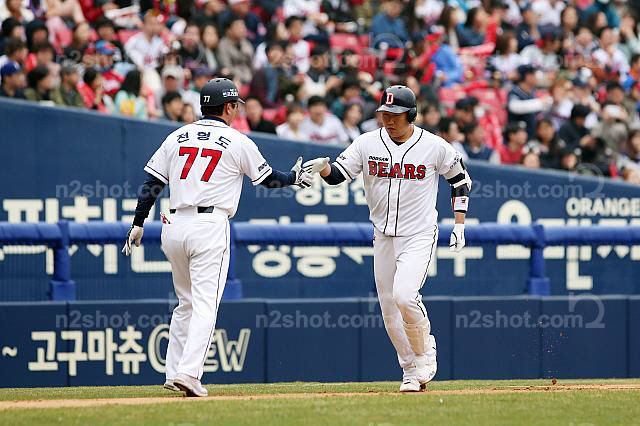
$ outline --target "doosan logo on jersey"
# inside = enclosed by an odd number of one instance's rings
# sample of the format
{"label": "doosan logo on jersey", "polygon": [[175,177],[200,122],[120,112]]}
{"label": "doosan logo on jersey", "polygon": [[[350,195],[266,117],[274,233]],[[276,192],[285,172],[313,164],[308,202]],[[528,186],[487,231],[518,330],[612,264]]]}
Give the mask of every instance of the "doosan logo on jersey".
{"label": "doosan logo on jersey", "polygon": [[377,176],[383,178],[394,178],[412,180],[423,180],[426,176],[426,166],[424,165],[404,164],[403,168],[400,163],[396,163],[391,166],[388,162],[374,161],[368,161],[369,169],[369,174],[372,176]]}
{"label": "doosan logo on jersey", "polygon": [[[369,156],[369,160],[372,160],[382,162],[387,162],[390,160],[386,157],[383,157]],[[344,158],[345,160],[347,159],[345,158]]]}

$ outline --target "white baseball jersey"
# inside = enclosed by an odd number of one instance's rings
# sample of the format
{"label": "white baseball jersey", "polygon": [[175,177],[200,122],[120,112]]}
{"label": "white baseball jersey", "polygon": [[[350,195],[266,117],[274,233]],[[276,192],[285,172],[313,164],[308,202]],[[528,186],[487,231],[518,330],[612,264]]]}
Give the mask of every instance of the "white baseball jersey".
{"label": "white baseball jersey", "polygon": [[151,174],[170,186],[170,208],[177,209],[191,206],[212,207],[227,211],[229,217],[233,217],[236,211],[241,193],[243,175],[247,175],[256,186],[272,173],[272,169],[262,155],[253,141],[243,134],[220,121],[204,119],[180,128],[169,135],[148,162],[144,170]]}
{"label": "white baseball jersey", "polygon": [[378,230],[387,236],[410,236],[433,228],[437,222],[436,204],[439,175],[447,173],[452,166],[461,159],[461,155],[443,139],[427,131],[414,126],[414,132],[408,140],[399,145],[393,142],[384,128],[366,133],[358,137],[336,160],[335,164],[347,180],[353,180],[360,172],[364,173],[365,196],[370,210],[370,219]]}

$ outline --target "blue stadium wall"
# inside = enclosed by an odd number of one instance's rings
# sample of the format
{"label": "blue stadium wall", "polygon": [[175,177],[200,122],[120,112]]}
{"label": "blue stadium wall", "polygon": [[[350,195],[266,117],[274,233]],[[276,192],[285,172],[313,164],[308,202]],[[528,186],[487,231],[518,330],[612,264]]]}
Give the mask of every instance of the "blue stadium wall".
{"label": "blue stadium wall", "polygon": [[[131,221],[138,186],[144,177],[143,165],[174,126],[168,123],[154,123],[0,100],[0,127],[2,134],[1,202],[0,222],[78,220]],[[548,171],[530,171],[515,167],[497,167],[471,161],[469,167],[474,183],[469,222],[530,223],[537,221],[549,225],[591,224],[626,225],[631,223],[640,224],[640,192],[636,186]],[[372,250],[366,247],[297,247],[247,246],[236,250],[236,274],[243,284],[244,297],[277,298],[366,297],[373,295]],[[169,267],[158,246],[145,246],[143,259],[134,263],[119,254],[118,246],[79,246],[72,252],[72,278],[76,281],[78,300],[164,298],[172,294]],[[528,272],[528,249],[516,246],[469,247],[453,258],[446,247],[437,249],[438,259],[423,293],[428,296],[461,296],[522,295]],[[639,265],[640,247],[583,246],[546,248],[545,253],[552,294],[640,294]],[[260,187],[254,189],[246,179],[236,221],[307,222],[366,221],[368,217],[361,181],[332,188],[318,182],[314,188],[296,192],[290,189],[269,192]],[[26,250],[3,250],[0,257],[0,301],[47,300],[50,259],[44,250]],[[288,171],[296,157],[337,156],[338,149],[280,140],[266,134],[251,135],[273,166]],[[441,222],[450,221],[449,188],[443,180],[438,201]],[[168,209],[165,197],[152,214],[157,221],[160,209]]]}
{"label": "blue stadium wall", "polygon": [[[438,346],[438,370],[436,380],[465,379],[570,378],[640,377],[640,296],[593,296],[529,297],[515,296],[490,298],[424,298]],[[324,382],[349,381],[401,380],[401,372],[395,353],[383,326],[376,299],[344,298],[338,299],[257,300],[228,301],[221,304],[219,321],[205,365],[204,383],[316,381]],[[163,383],[168,326],[172,304],[163,300],[127,302],[0,303],[0,323],[5,325],[1,337],[0,387],[159,384]]]}

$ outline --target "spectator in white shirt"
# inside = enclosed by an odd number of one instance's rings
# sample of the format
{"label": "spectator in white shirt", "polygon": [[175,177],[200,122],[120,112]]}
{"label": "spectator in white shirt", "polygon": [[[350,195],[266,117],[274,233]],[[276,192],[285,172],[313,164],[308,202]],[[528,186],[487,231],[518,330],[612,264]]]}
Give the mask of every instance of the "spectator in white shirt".
{"label": "spectator in white shirt", "polygon": [[309,115],[301,122],[301,132],[305,135],[305,139],[317,144],[333,146],[347,146],[349,141],[349,137],[345,131],[341,121],[335,116],[328,111],[327,104],[324,98],[319,96],[313,96],[309,98],[308,105]]}
{"label": "spectator in white shirt", "polygon": [[306,136],[301,130],[301,124],[304,119],[304,111],[301,105],[297,103],[288,106],[287,111],[286,122],[281,124],[276,127],[276,132],[279,137],[286,139],[301,141],[306,140]]}
{"label": "spectator in white shirt", "polygon": [[125,50],[128,56],[131,60],[143,73],[143,80],[148,87],[154,92],[158,92],[161,88],[162,84],[159,75],[156,70],[160,63],[162,58],[169,50],[164,40],[161,35],[163,31],[162,16],[157,12],[153,10],[149,10],[144,17],[142,31],[130,38],[125,45]]}

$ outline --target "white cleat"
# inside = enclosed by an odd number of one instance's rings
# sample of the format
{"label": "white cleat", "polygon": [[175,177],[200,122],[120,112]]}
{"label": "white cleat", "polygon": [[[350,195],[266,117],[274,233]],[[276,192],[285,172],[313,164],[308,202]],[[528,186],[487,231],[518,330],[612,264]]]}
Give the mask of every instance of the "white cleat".
{"label": "white cleat", "polygon": [[173,380],[167,379],[164,384],[163,387],[165,389],[170,390],[176,392],[181,392],[181,390],[176,386],[174,384]]}
{"label": "white cleat", "polygon": [[187,397],[204,397],[208,396],[208,392],[206,388],[203,387],[200,381],[196,378],[189,376],[185,374],[179,373],[173,382],[176,387],[185,392]]}
{"label": "white cleat", "polygon": [[418,368],[416,371],[417,375],[417,381],[424,386],[433,379],[436,374],[437,370],[437,363],[426,366],[422,368]]}
{"label": "white cleat", "polygon": [[419,382],[417,378],[413,377],[411,378],[407,378],[403,379],[403,383],[400,386],[400,387],[399,391],[404,393],[407,392],[419,392],[424,389],[424,386]]}

